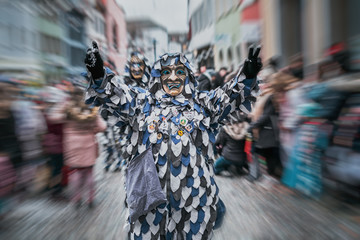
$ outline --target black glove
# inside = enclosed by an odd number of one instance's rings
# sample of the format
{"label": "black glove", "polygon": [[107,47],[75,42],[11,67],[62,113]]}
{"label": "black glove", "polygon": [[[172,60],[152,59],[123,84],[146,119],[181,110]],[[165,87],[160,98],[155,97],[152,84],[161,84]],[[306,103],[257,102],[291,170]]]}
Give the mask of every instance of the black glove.
{"label": "black glove", "polygon": [[92,43],[92,47],[87,49],[86,57],[85,57],[84,61],[86,65],[86,67],[91,74],[93,79],[95,79],[102,78],[104,75],[104,70],[103,65],[104,67],[103,61],[100,55],[98,46],[96,42],[94,40]]}
{"label": "black glove", "polygon": [[242,71],[248,80],[256,77],[259,71],[261,70],[262,66],[261,58],[258,57],[261,49],[261,48],[259,45],[256,49],[254,54],[254,48],[252,45],[249,49],[248,57],[245,61],[243,66]]}

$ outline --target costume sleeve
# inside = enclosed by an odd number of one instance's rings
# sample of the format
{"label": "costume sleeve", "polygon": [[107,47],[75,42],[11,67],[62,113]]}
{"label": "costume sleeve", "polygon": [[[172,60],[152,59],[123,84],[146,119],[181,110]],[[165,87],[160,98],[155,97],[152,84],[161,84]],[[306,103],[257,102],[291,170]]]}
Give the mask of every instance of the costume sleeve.
{"label": "costume sleeve", "polygon": [[242,74],[238,74],[234,79],[226,83],[223,87],[212,90],[208,92],[200,92],[198,97],[200,105],[204,106],[204,112],[205,118],[210,118],[209,124],[216,124],[220,122],[227,117],[228,114],[230,114],[236,110],[240,110],[247,114],[251,111],[251,103],[255,101],[259,89],[256,82],[256,78],[252,79],[246,79]]}
{"label": "costume sleeve", "polygon": [[137,113],[140,111],[145,113],[150,111],[148,92],[142,89],[125,85],[119,76],[114,75],[114,74],[106,68],[105,75],[102,79],[93,80],[95,79],[90,79],[85,98],[86,103],[101,107],[101,113],[107,115],[107,121],[110,125],[114,125],[121,127],[128,124],[132,125],[136,120]]}

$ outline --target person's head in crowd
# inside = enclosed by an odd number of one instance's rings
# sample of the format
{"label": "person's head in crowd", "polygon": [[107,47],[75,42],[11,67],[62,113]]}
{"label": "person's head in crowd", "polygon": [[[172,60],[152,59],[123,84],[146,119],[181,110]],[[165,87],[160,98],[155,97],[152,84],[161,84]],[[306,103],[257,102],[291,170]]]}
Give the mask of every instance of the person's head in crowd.
{"label": "person's head in crowd", "polygon": [[278,72],[271,75],[263,90],[263,94],[272,94],[274,97],[275,102],[277,106],[279,106],[286,101],[285,95],[287,91],[296,88],[296,82],[300,81],[300,79],[293,76],[293,75],[282,72]]}
{"label": "person's head in crowd", "polygon": [[289,74],[282,72],[278,72],[269,76],[269,80],[267,82],[267,87],[272,89],[272,91],[277,92],[285,92],[292,89],[294,87],[293,83],[298,82],[300,79],[290,74]]}
{"label": "person's head in crowd", "polygon": [[345,44],[342,42],[337,42],[335,43],[334,43],[329,47],[325,50],[325,57],[328,57],[340,67],[342,72],[348,72],[350,71],[349,66],[349,53],[346,48]]}
{"label": "person's head in crowd", "polygon": [[303,79],[304,76],[303,71],[304,64],[303,63],[303,58],[301,54],[300,53],[295,55],[290,58],[290,62],[288,71],[289,71],[288,73],[293,75],[295,77],[299,79]]}
{"label": "person's head in crowd", "polygon": [[201,65],[200,68],[200,74],[204,73],[207,69],[206,65]]}
{"label": "person's head in crowd", "polygon": [[225,77],[227,74],[227,68],[225,67],[221,67],[218,72],[220,76],[221,77]]}
{"label": "person's head in crowd", "polygon": [[88,127],[87,123],[92,124],[96,118],[99,109],[94,107],[92,108],[88,105],[85,104],[84,97],[84,89],[81,88],[77,86],[75,86],[72,91],[71,93],[70,100],[71,98],[70,103],[67,109],[66,110],[67,118],[68,120],[76,122],[81,125],[81,124],[85,124],[86,125],[81,126],[85,129]]}
{"label": "person's head in crowd", "polygon": [[340,75],[344,73],[344,71],[340,64],[332,59],[327,59],[320,62],[317,67],[317,73],[318,75],[317,80],[320,82],[325,81],[333,77],[339,76]]}

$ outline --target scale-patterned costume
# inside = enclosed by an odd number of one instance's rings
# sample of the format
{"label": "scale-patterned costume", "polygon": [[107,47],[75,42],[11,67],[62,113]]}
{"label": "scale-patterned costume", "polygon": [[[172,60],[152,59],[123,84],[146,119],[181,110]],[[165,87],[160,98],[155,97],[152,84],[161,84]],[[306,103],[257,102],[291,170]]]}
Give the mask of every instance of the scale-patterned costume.
{"label": "scale-patterned costume", "polygon": [[[138,87],[144,89],[148,89],[148,87],[151,75],[151,68],[148,59],[143,55],[137,52],[132,52],[125,66],[125,71],[123,76],[124,82],[126,85],[134,87]],[[121,129],[122,134],[120,142],[121,148],[121,152],[122,156],[124,159],[128,159],[131,157],[131,153],[126,152],[126,147],[128,146],[132,131],[131,130],[131,126],[127,125]],[[131,69],[130,67],[131,63],[131,59],[134,55],[144,62],[144,71],[141,79],[139,80],[134,78],[131,73]]]}
{"label": "scale-patterned costume", "polygon": [[[105,77],[97,82],[92,79],[87,94],[87,102],[100,105],[111,113],[109,121],[119,126],[131,125],[130,142],[126,150],[128,154],[134,156],[145,151],[148,147],[152,147],[155,162],[161,185],[167,197],[168,201],[140,218],[130,226],[130,239],[210,239],[216,216],[216,204],[218,200],[218,188],[214,179],[212,158],[213,154],[212,148],[219,123],[229,114],[239,108],[247,114],[250,110],[254,92],[252,88],[256,85],[256,79],[244,79],[240,74],[221,88],[208,92],[197,92],[196,87],[196,82],[190,63],[182,54],[164,54],[154,65],[151,72],[152,77],[149,86],[149,90],[128,86],[119,83],[117,76],[107,73]],[[163,66],[173,65],[181,63],[186,67],[187,75],[183,92],[175,97],[170,96],[163,90],[160,78],[160,71]]]}
{"label": "scale-patterned costume", "polygon": [[[148,88],[149,81],[151,76],[151,67],[147,58],[143,55],[137,52],[132,52],[125,66],[125,69],[123,77],[126,85],[130,85],[136,87],[140,87],[146,89]],[[131,59],[134,55],[144,62],[144,71],[141,80],[138,80],[133,77],[131,73],[131,69],[130,67],[131,63]]]}

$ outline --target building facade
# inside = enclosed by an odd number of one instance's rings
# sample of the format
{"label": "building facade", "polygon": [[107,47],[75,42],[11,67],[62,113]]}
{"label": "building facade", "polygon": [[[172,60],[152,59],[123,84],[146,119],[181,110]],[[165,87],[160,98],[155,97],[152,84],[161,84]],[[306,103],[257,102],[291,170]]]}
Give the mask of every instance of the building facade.
{"label": "building facade", "polygon": [[279,56],[280,62],[280,66],[288,65],[290,57],[298,53],[302,53],[305,65],[310,67],[319,63],[326,57],[326,51],[334,44],[341,43],[349,54],[349,68],[354,71],[360,70],[360,29],[357,25],[357,15],[360,8],[360,2],[355,0],[334,1],[328,0],[320,0],[316,1],[306,0],[260,0],[263,33],[262,37],[263,53],[263,58],[268,59],[274,56]]}
{"label": "building facade", "polygon": [[203,0],[199,1],[188,1],[189,23],[189,36],[190,40],[189,44],[188,49],[191,52],[193,57],[192,62],[198,69],[202,66],[206,66],[208,68],[214,68],[214,52],[213,50],[215,38],[215,24],[216,20],[215,11],[215,0]]}
{"label": "building facade", "polygon": [[258,44],[261,39],[261,26],[259,1],[255,0],[205,0],[201,1],[189,1],[189,35],[190,39],[189,50],[193,53],[195,62],[198,66],[205,65],[209,68],[214,68],[218,70],[222,67],[232,70],[238,67],[246,56],[248,46],[252,44]]}
{"label": "building facade", "polygon": [[45,81],[42,75],[42,66],[39,57],[41,45],[40,44],[40,36],[38,33],[36,25],[37,19],[37,11],[32,6],[32,2],[22,3],[15,1],[1,1],[0,6],[0,33],[1,37],[0,46],[0,74],[26,81],[37,83],[42,83]]}
{"label": "building facade", "polygon": [[105,2],[106,10],[105,18],[106,32],[106,37],[107,41],[108,51],[107,59],[110,65],[112,65],[118,73],[122,73],[124,69],[125,63],[127,59],[127,30],[126,26],[125,13],[123,7],[118,4],[116,0],[108,0]]}

